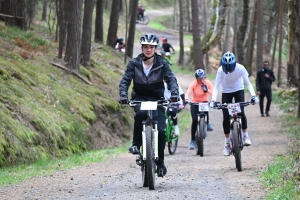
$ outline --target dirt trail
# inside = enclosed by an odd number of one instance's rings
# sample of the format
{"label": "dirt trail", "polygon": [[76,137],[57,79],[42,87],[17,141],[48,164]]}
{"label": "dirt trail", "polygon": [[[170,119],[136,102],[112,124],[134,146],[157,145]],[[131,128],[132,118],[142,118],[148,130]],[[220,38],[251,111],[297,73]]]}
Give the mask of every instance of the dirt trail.
{"label": "dirt trail", "polygon": [[[248,119],[248,129],[252,142],[252,146],[244,148],[242,152],[243,166],[243,172],[237,172],[233,156],[224,157],[222,152],[224,143],[224,137],[222,129],[222,116],[221,111],[212,109],[210,112],[210,121],[216,130],[208,133],[208,137],[205,140],[205,146],[204,157],[196,156],[195,152],[188,149],[190,138],[190,129],[182,131],[179,141],[179,146],[175,155],[170,156],[166,148],[165,153],[165,162],[168,169],[167,175],[163,178],[156,178],[156,190],[150,192],[148,188],[142,188],[141,170],[135,163],[135,156],[128,153],[113,157],[106,162],[93,164],[78,168],[56,173],[50,176],[40,176],[19,184],[0,189],[0,199],[118,199],[219,199],[262,199],[265,195],[267,191],[264,189],[259,181],[259,172],[267,167],[274,155],[279,154],[284,152],[287,145],[287,137],[282,128],[279,117],[279,110],[273,105],[271,106],[270,117],[260,117],[259,106],[257,105],[245,107],[246,114]],[[189,84],[194,78],[192,74],[188,75],[177,74],[178,81],[182,88],[186,91]]]}

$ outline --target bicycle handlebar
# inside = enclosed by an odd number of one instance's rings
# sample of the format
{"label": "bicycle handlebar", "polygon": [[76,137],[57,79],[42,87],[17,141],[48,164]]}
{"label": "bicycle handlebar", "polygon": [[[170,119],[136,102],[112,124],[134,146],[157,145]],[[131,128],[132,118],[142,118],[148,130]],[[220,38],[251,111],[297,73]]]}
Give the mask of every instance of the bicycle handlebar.
{"label": "bicycle handlebar", "polygon": [[170,101],[168,100],[164,100],[150,101],[142,101],[130,100],[128,104],[127,105],[131,107],[133,107],[137,105],[142,103],[143,102],[157,102],[157,105],[164,106],[169,105],[170,103]]}
{"label": "bicycle handlebar", "polygon": [[[214,107],[212,108],[219,109],[227,108],[228,104],[231,104],[229,103],[225,103],[223,104],[219,102],[215,102],[217,105]],[[248,101],[246,102],[235,102],[237,103],[241,104],[240,105],[245,107],[253,103],[250,102]]]}

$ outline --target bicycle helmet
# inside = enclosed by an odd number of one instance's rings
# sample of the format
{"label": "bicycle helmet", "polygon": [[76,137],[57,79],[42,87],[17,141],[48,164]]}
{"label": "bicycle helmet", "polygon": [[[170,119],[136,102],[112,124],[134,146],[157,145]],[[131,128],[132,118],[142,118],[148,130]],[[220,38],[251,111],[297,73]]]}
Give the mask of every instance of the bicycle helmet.
{"label": "bicycle helmet", "polygon": [[197,69],[195,72],[195,78],[198,78],[196,79],[201,78],[206,78],[206,74],[205,70],[201,69]]}
{"label": "bicycle helmet", "polygon": [[155,36],[157,35],[150,34],[146,34],[140,38],[140,43],[141,45],[146,44],[157,46],[159,42],[159,39]]}
{"label": "bicycle helmet", "polygon": [[228,52],[225,53],[222,57],[222,58],[221,62],[223,70],[226,74],[229,73],[233,72],[235,69],[236,65],[236,61],[235,57],[233,53],[228,51]]}

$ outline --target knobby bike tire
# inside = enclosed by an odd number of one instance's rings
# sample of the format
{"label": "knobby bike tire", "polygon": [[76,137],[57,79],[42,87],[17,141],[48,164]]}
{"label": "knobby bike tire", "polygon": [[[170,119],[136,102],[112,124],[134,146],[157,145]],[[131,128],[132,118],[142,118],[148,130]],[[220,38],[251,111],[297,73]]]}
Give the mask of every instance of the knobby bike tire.
{"label": "knobby bike tire", "polygon": [[146,129],[146,169],[148,181],[148,186],[150,190],[154,190],[155,188],[155,166],[154,149],[154,142],[153,144],[154,139],[152,136],[152,126],[147,125],[145,131]]}
{"label": "knobby bike tire", "polygon": [[242,163],[241,152],[239,142],[240,144],[239,140],[241,139],[240,136],[240,131],[239,126],[237,121],[236,121],[234,122],[233,123],[233,127],[234,135],[233,133],[234,139],[233,137],[234,143],[234,152],[235,150],[234,154],[236,163],[236,167],[238,171],[242,171]]}
{"label": "knobby bike tire", "polygon": [[[176,151],[178,143],[178,136],[176,136],[174,131],[174,127],[171,125],[169,133],[166,134],[169,134],[169,137],[166,138],[169,138],[169,141],[167,141],[168,143],[168,150],[170,155],[174,155]],[[170,125],[169,123],[168,125]]]}
{"label": "knobby bike tire", "polygon": [[141,156],[142,164],[141,168],[142,174],[142,179],[143,187],[148,187],[149,183],[148,185],[148,180],[147,171],[146,162],[143,161],[143,154],[144,148],[142,147],[141,155],[139,156]]}
{"label": "knobby bike tire", "polygon": [[200,133],[201,135],[200,131],[201,133],[200,128],[201,130],[200,124],[200,120],[197,125],[197,127],[195,137],[195,142],[194,146],[195,146],[196,155],[200,155],[200,148],[199,150],[200,146]]}
{"label": "knobby bike tire", "polygon": [[204,154],[204,138],[206,129],[206,125],[205,118],[203,117],[201,118],[200,119],[200,137],[198,139],[199,143],[198,148],[199,154],[202,158]]}

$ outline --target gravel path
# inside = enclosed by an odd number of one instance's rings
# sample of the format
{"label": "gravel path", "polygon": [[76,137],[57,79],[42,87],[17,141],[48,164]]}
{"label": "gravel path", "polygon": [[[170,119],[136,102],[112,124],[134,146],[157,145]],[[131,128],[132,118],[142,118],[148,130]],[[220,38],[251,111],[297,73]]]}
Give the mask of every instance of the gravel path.
{"label": "gravel path", "polygon": [[[224,137],[222,129],[222,116],[221,111],[212,109],[210,112],[210,121],[216,130],[208,133],[208,137],[205,140],[205,146],[204,157],[197,156],[194,151],[188,149],[190,138],[190,129],[182,131],[179,141],[179,146],[175,155],[170,156],[166,148],[165,153],[165,162],[168,169],[167,175],[163,178],[156,178],[156,189],[151,191],[147,188],[142,187],[141,169],[135,164],[135,156],[128,153],[113,157],[107,161],[102,163],[97,163],[65,171],[59,171],[50,176],[44,176],[33,178],[23,183],[17,185],[13,185],[0,189],[0,199],[14,200],[19,199],[132,199],[240,199],[263,199],[267,191],[264,189],[259,181],[259,172],[267,166],[276,154],[284,153],[287,145],[287,137],[282,128],[279,117],[279,111],[273,104],[271,107],[270,117],[260,117],[259,106],[249,106],[245,109],[248,120],[248,131],[252,141],[252,146],[244,148],[242,152],[243,166],[243,172],[237,172],[233,156],[224,157],[222,152],[224,143]],[[192,75],[185,75],[177,74],[178,81],[182,88],[186,91],[189,84],[194,78]],[[150,11],[147,16],[151,16]]]}

